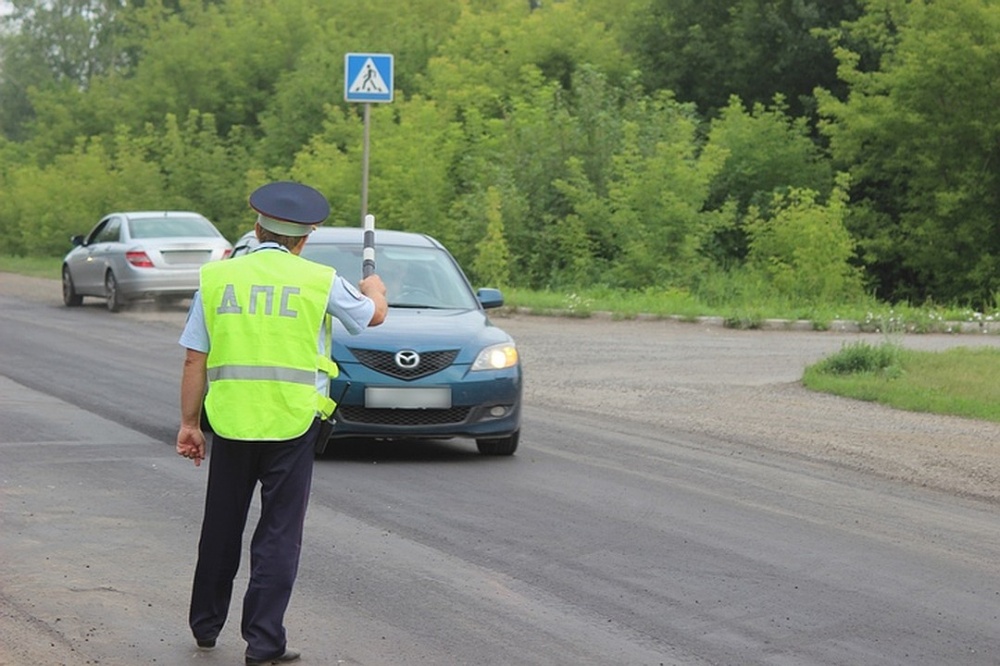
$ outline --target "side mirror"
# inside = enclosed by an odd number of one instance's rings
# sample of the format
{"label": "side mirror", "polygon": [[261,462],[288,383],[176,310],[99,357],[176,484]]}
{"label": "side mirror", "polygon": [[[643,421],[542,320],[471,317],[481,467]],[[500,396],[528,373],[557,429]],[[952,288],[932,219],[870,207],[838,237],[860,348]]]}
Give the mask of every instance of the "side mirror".
{"label": "side mirror", "polygon": [[498,289],[490,288],[480,288],[477,293],[477,297],[484,309],[489,309],[501,307],[504,303],[502,292]]}
{"label": "side mirror", "polygon": [[71,242],[74,247],[84,245],[84,235],[75,235],[70,238]]}

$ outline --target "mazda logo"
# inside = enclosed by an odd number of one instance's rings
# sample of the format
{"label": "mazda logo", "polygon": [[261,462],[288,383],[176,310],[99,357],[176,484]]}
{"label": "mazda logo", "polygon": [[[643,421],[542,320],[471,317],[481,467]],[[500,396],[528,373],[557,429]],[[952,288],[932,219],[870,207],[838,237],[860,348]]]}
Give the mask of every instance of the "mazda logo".
{"label": "mazda logo", "polygon": [[403,350],[396,353],[394,358],[397,366],[403,369],[414,369],[420,364],[420,355],[416,352],[412,350]]}

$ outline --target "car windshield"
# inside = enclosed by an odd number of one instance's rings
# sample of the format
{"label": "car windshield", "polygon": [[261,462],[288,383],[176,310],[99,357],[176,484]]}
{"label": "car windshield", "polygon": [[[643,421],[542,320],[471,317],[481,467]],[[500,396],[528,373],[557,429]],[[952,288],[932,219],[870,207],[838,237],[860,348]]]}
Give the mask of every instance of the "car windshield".
{"label": "car windshield", "polygon": [[[376,271],[386,284],[388,305],[395,307],[459,309],[474,309],[479,304],[468,287],[466,280],[450,257],[438,248],[377,245],[376,250]],[[306,244],[302,252],[303,257],[335,268],[339,274],[353,284],[357,284],[361,277],[362,259],[362,247],[321,243]]]}
{"label": "car windshield", "polygon": [[196,217],[163,217],[156,217],[129,219],[129,234],[132,239],[169,238],[186,237],[216,237],[220,235],[213,225],[204,218]]}

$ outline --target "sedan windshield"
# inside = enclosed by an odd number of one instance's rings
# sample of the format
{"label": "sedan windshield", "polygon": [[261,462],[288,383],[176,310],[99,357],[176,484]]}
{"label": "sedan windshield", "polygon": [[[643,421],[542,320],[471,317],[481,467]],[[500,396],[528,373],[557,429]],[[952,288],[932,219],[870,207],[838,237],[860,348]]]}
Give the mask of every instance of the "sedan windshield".
{"label": "sedan windshield", "polygon": [[[458,309],[475,309],[478,304],[463,275],[448,255],[437,248],[393,246],[376,246],[376,271],[386,284],[388,304],[393,307]],[[362,247],[314,243],[307,243],[301,255],[305,258],[334,267],[343,278],[356,285],[360,279],[362,263]]]}
{"label": "sedan windshield", "polygon": [[168,217],[164,216],[134,219],[129,219],[129,234],[132,239],[195,237],[219,237],[220,235],[211,223],[203,218],[195,217]]}

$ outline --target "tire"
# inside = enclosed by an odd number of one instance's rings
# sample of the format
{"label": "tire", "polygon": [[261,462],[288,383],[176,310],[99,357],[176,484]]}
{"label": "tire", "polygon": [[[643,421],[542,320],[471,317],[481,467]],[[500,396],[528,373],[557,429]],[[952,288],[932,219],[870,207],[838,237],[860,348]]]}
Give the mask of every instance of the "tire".
{"label": "tire", "polygon": [[514,454],[518,447],[519,441],[519,430],[507,437],[501,438],[476,439],[478,451],[483,455],[498,456],[509,456]]}
{"label": "tire", "polygon": [[63,266],[62,273],[62,289],[64,305],[68,307],[76,307],[82,304],[83,297],[76,292],[74,284],[68,266]]}
{"label": "tire", "polygon": [[120,311],[124,304],[119,291],[117,281],[113,272],[109,270],[106,275],[105,282],[106,306],[109,311],[115,313]]}

